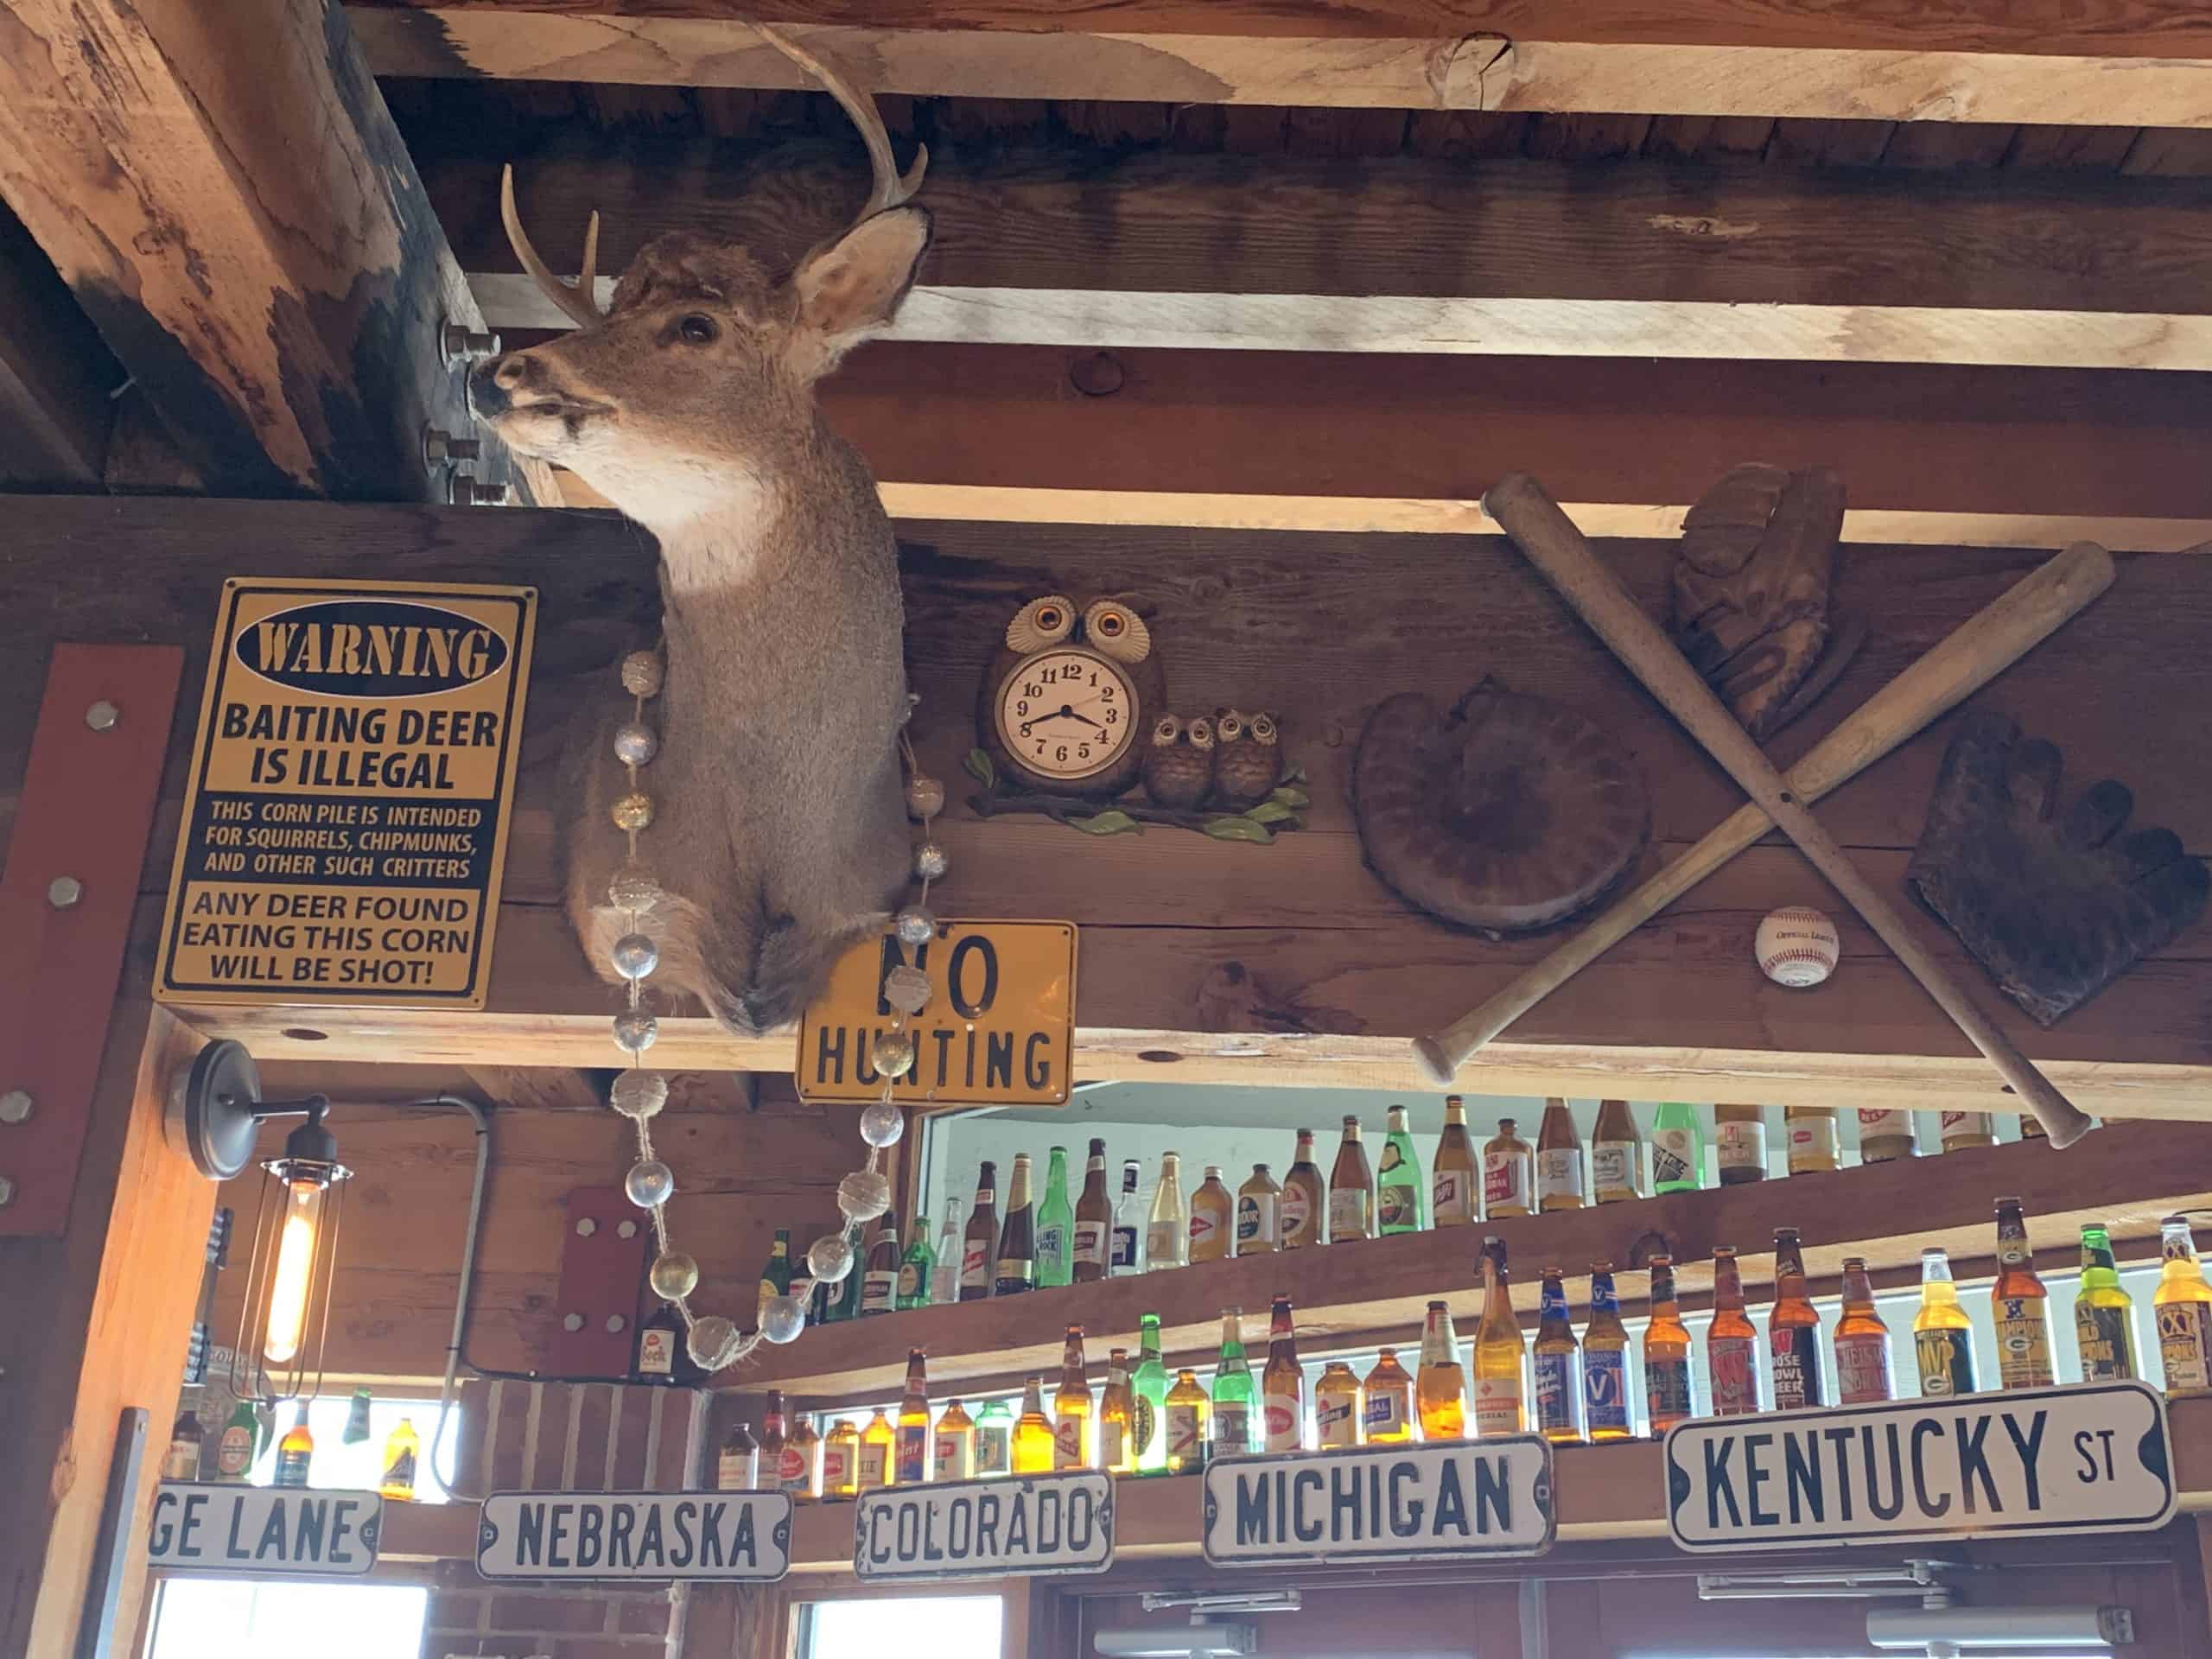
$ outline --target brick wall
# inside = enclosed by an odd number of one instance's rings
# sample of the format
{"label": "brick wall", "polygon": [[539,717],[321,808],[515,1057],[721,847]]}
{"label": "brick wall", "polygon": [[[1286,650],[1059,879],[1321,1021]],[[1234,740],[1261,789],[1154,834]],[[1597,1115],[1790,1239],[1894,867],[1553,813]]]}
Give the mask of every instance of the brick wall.
{"label": "brick wall", "polygon": [[[480,1382],[469,1384],[462,1398],[462,1429],[456,1465],[460,1480],[471,1497],[505,1490],[632,1491],[694,1489],[704,1484],[708,1395],[704,1391],[613,1383],[573,1384]],[[567,1591],[485,1585],[470,1561],[441,1563],[431,1597],[422,1659],[474,1656],[499,1659],[678,1659],[688,1595],[683,1586],[641,1586],[632,1591],[601,1584]]]}

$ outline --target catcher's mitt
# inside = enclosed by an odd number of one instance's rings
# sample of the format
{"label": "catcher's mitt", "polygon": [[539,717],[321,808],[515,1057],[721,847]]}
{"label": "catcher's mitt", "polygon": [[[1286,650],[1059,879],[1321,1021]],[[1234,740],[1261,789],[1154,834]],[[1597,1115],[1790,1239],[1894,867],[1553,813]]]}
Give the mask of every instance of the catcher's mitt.
{"label": "catcher's mitt", "polygon": [[1830,586],[1834,550],[1842,531],[1845,496],[1840,476],[1825,467],[1791,472],[1759,462],[1735,467],[1700,498],[1687,516],[1673,582],[1675,639],[1690,663],[1707,679],[1752,737],[1762,741],[1797,714],[1834,678],[1850,651],[1828,652]]}
{"label": "catcher's mitt", "polygon": [[1923,835],[1905,877],[1915,896],[1948,926],[2014,1001],[2047,1027],[2189,925],[2204,908],[2212,875],[2170,830],[2150,827],[2121,833],[2133,804],[2131,791],[2112,779],[2091,784],[2063,815],[2056,811],[2063,755],[2049,741],[2023,738],[2018,722],[2000,714],[1980,710],[1966,715],[1946,752]]}

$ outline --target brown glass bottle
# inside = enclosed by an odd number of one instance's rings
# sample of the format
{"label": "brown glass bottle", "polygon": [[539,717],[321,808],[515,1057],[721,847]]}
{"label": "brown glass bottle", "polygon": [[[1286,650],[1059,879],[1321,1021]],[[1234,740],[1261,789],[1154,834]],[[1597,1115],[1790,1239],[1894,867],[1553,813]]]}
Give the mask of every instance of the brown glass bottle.
{"label": "brown glass bottle", "polygon": [[1835,1108],[1789,1106],[1784,1109],[1789,1173],[1793,1175],[1834,1171],[1840,1166],[1839,1135]]}
{"label": "brown glass bottle", "polygon": [[901,1253],[894,1210],[882,1216],[863,1268],[860,1315],[868,1317],[893,1313]]}
{"label": "brown glass bottle", "polygon": [[1497,1135],[1482,1148],[1484,1218],[1491,1219],[1531,1215],[1534,1201],[1535,1149],[1516,1134],[1515,1119],[1501,1117]]}
{"label": "brown glass bottle", "polygon": [[1376,1236],[1376,1183],[1361,1138],[1361,1126],[1357,1116],[1348,1116],[1343,1119],[1343,1140],[1329,1180],[1328,1228],[1331,1243]]}
{"label": "brown glass bottle", "polygon": [[1767,1178],[1768,1167],[1764,1108],[1756,1104],[1717,1103],[1714,1108],[1716,1128],[1716,1157],[1719,1184],[1728,1185],[1760,1181]]}
{"label": "brown glass bottle", "polygon": [[1238,1258],[1274,1252],[1279,1247],[1279,1214],[1281,1189],[1270,1175],[1267,1164],[1255,1162],[1251,1175],[1237,1191],[1235,1254]]}
{"label": "brown glass bottle", "polygon": [[1463,1098],[1455,1095],[1446,1097],[1444,1123],[1432,1170],[1432,1224],[1438,1227],[1471,1224],[1478,1218],[1479,1185],[1477,1159],[1467,1128]]}
{"label": "brown glass bottle", "polygon": [[1189,1205],[1188,1262],[1194,1264],[1228,1259],[1233,1255],[1236,1203],[1218,1165],[1206,1165],[1201,1183],[1192,1193]]}
{"label": "brown glass bottle", "polygon": [[1876,1308],[1867,1266],[1863,1258],[1849,1257],[1842,1264],[1841,1312],[1833,1340],[1838,1381],[1838,1404],[1847,1405],[1887,1402],[1894,1397],[1889,1331]]}
{"label": "brown glass bottle", "polygon": [[1995,1144],[1994,1124],[1993,1116],[1985,1112],[1944,1111],[1940,1114],[1941,1146],[1945,1154]]}
{"label": "brown glass bottle", "polygon": [[1297,1352],[1291,1300],[1286,1296],[1276,1296],[1272,1302],[1269,1356],[1262,1375],[1264,1449],[1268,1452],[1298,1451],[1305,1448],[1303,1376]]}
{"label": "brown glass bottle", "polygon": [[994,1275],[994,1294],[1000,1296],[1028,1292],[1035,1284],[1034,1208],[1030,1192],[1030,1159],[1028,1154],[1016,1154],[1009,1185],[1006,1216],[1001,1228]]}
{"label": "brown glass bottle", "polygon": [[1279,1211],[1281,1249],[1289,1250],[1321,1243],[1326,1240],[1327,1194],[1313,1155],[1313,1131],[1302,1128],[1297,1131],[1294,1160],[1284,1179]]}
{"label": "brown glass bottle", "polygon": [[1586,1185],[1582,1148],[1567,1101],[1555,1097],[1548,1100],[1536,1143],[1535,1188],[1541,1212],[1580,1209],[1586,1204]]}
{"label": "brown glass bottle", "polygon": [[2056,1380],[2052,1357],[2051,1323],[2048,1292],[2032,1266],[2032,1254],[2026,1234],[2022,1201],[2016,1198],[1999,1198],[1996,1205],[1999,1271],[1992,1293],[2002,1389],[2008,1389],[2052,1386]]}
{"label": "brown glass bottle", "polygon": [[1774,1409],[1779,1411],[1817,1408],[1824,1403],[1823,1377],[1820,1360],[1820,1320],[1810,1298],[1797,1230],[1785,1227],[1776,1230],[1776,1301],[1770,1313],[1768,1345]]}
{"label": "brown glass bottle", "polygon": [[1592,1191],[1594,1202],[1599,1205],[1637,1199],[1643,1195],[1642,1144],[1633,1116],[1625,1100],[1603,1100],[1592,1139]]}
{"label": "brown glass bottle", "polygon": [[789,1423],[784,1395],[780,1390],[770,1389],[767,1393],[759,1443],[759,1469],[769,1490],[783,1490],[784,1453],[789,1440]]}
{"label": "brown glass bottle", "polygon": [[1077,1283],[1094,1282],[1107,1277],[1112,1208],[1107,1187],[1105,1141],[1096,1137],[1090,1141],[1084,1183],[1076,1207],[1072,1242],[1072,1279]]}
{"label": "brown glass bottle", "polygon": [[1721,1417],[1756,1414],[1760,1408],[1757,1330],[1747,1313],[1735,1249],[1719,1246],[1713,1253],[1713,1314],[1707,1337],[1708,1385],[1713,1415]]}
{"label": "brown glass bottle", "polygon": [[1691,1338],[1681,1317],[1671,1257],[1656,1254],[1650,1258],[1650,1317],[1643,1337],[1643,1355],[1650,1433],[1655,1440],[1663,1438],[1669,1427],[1692,1416],[1690,1372]]}
{"label": "brown glass bottle", "polygon": [[1913,1114],[1908,1109],[1859,1109],[1858,1115],[1860,1160],[1865,1165],[1918,1156],[1919,1151]]}
{"label": "brown glass bottle", "polygon": [[960,1273],[958,1295],[961,1301],[988,1299],[992,1294],[995,1249],[998,1229],[995,1166],[987,1160],[981,1166],[975,1200],[966,1224]]}

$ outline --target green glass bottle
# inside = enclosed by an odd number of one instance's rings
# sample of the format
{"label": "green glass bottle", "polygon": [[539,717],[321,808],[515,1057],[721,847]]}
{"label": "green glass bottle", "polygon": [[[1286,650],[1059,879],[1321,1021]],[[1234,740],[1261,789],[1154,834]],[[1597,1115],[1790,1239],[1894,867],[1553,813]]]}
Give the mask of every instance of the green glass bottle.
{"label": "green glass bottle", "polygon": [[1014,1420],[1013,1412],[1003,1399],[991,1401],[978,1412],[974,1421],[974,1477],[1005,1476],[1012,1472],[1011,1446]]}
{"label": "green glass bottle", "polygon": [[895,1306],[899,1311],[925,1307],[931,1303],[931,1279],[937,1257],[930,1242],[929,1221],[925,1213],[916,1217],[912,1229],[912,1239],[900,1264],[896,1285]]}
{"label": "green glass bottle", "polygon": [[790,1229],[776,1229],[773,1233],[769,1257],[764,1266],[757,1286],[755,1329],[765,1322],[767,1306],[772,1298],[790,1294],[792,1280]]}
{"label": "green glass bottle", "polygon": [[1695,1107],[1685,1103],[1668,1102],[1659,1105],[1650,1135],[1653,1192],[1657,1194],[1697,1190],[1702,1184],[1703,1158],[1702,1136]]}
{"label": "green glass bottle", "polygon": [[2120,1284],[2107,1226],[2091,1224],[2082,1228],[2082,1274],[2075,1309],[2079,1353],[2084,1382],[2135,1378],[2138,1375],[2132,1300]]}
{"label": "green glass bottle", "polygon": [[1141,1314],[1140,1361],[1131,1380],[1133,1388],[1137,1469],[1140,1474],[1162,1473],[1166,1471],[1165,1412],[1169,1378],[1161,1357],[1160,1317],[1155,1313]]}
{"label": "green glass bottle", "polygon": [[1393,1104],[1388,1110],[1388,1128],[1376,1173],[1376,1206],[1380,1233],[1386,1236],[1421,1230],[1426,1224],[1426,1194],[1404,1107]]}
{"label": "green glass bottle", "polygon": [[1211,1421],[1212,1456],[1243,1453],[1256,1450],[1255,1440],[1257,1395],[1241,1333],[1241,1307],[1229,1307],[1223,1310],[1223,1331],[1219,1363],[1211,1393],[1212,1405]]}
{"label": "green glass bottle", "polygon": [[1037,1214],[1035,1237],[1036,1284],[1040,1287],[1064,1287],[1072,1282],[1073,1211],[1068,1195],[1067,1158],[1065,1147],[1051,1147],[1045,1197]]}

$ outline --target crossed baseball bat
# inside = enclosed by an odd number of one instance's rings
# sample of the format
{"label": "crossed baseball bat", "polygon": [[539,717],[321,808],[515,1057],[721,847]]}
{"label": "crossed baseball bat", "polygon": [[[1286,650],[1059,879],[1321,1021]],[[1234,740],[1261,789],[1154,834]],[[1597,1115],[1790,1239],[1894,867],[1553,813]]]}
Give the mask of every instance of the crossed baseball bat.
{"label": "crossed baseball bat", "polygon": [[2115,578],[2110,554],[2091,542],[2075,543],[2018,583],[1880,690],[1783,778],[1672,642],[1605,567],[1556,503],[1533,478],[1516,473],[1486,493],[1482,505],[1584,620],[1746,792],[1751,800],[1690,849],[1489,1000],[1442,1033],[1414,1040],[1416,1059],[1433,1083],[1447,1085],[1460,1065],[1559,985],[1774,828],[1779,827],[1896,956],[2039,1120],[2054,1145],[2065,1147],[2093,1127],[1964,991],[1807,809],[1974,693],[2102,594]]}

